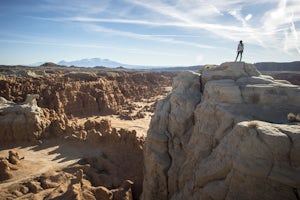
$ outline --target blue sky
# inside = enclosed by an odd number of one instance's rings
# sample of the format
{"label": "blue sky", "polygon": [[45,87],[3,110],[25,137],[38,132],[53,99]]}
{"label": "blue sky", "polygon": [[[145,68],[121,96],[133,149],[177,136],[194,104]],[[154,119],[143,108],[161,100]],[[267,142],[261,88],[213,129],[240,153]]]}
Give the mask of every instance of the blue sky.
{"label": "blue sky", "polygon": [[57,62],[61,60],[68,61],[94,57],[107,58],[121,63],[160,66],[172,66],[206,64],[218,64],[235,59],[238,41],[243,39],[245,46],[243,58],[247,62],[252,63],[265,61],[286,62],[300,60],[300,0],[262,0],[258,1],[248,0],[148,0],[14,0],[0,0],[0,64],[28,64],[43,61]]}

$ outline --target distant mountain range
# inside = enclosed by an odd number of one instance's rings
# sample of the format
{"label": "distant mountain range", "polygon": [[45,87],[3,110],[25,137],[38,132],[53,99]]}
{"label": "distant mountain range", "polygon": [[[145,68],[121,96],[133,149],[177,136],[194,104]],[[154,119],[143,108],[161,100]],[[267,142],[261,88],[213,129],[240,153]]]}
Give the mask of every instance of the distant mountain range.
{"label": "distant mountain range", "polygon": [[[160,70],[158,69],[163,69],[176,70],[172,68],[184,68],[187,66],[154,66],[136,65],[132,65],[121,63],[107,59],[95,58],[85,58],[85,59],[70,61],[65,61],[63,60],[56,63],[55,64],[64,66],[68,66],[87,67],[94,67],[101,68],[99,67],[115,68],[119,68],[121,67],[131,69],[155,69]],[[37,62],[39,63],[30,64],[30,66],[40,66],[44,64],[46,62]],[[180,70],[182,69],[177,69]]]}
{"label": "distant mountain range", "polygon": [[114,68],[122,66],[124,67],[124,64],[107,59],[95,58],[86,59],[88,58],[79,60],[71,61],[64,61],[64,60],[57,63],[59,65],[71,66],[86,67],[90,67],[101,66],[105,67]]}
{"label": "distant mountain range", "polygon": [[[95,58],[85,58],[85,59],[70,61],[65,61],[63,60],[55,64],[59,65],[68,66],[86,67],[109,68],[123,68],[134,69],[161,70],[168,70],[172,71],[176,70],[180,71],[181,70],[199,70],[199,68],[203,66],[197,65],[199,66],[152,66],[134,65],[130,65],[121,63],[107,59]],[[277,63],[275,62],[265,62],[255,63],[255,65],[259,71],[300,71],[300,61],[296,61],[294,62]],[[30,66],[39,66],[43,64],[45,62],[41,62],[33,64]]]}

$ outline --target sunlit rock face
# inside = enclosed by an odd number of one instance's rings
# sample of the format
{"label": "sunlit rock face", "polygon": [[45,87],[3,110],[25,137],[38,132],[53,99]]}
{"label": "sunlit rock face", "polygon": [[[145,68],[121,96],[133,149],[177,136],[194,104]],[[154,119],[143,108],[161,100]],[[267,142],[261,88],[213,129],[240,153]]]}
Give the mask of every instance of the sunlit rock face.
{"label": "sunlit rock face", "polygon": [[206,69],[200,74],[185,72],[175,78],[172,92],[164,99],[159,102],[149,128],[144,151],[144,177],[142,199],[146,200],[153,199],[264,199],[299,199],[300,189],[300,126],[298,122],[289,123],[287,119],[288,113],[300,113],[300,88],[285,81],[275,80],[268,76],[261,75],[253,65],[242,62],[224,63],[220,66]]}

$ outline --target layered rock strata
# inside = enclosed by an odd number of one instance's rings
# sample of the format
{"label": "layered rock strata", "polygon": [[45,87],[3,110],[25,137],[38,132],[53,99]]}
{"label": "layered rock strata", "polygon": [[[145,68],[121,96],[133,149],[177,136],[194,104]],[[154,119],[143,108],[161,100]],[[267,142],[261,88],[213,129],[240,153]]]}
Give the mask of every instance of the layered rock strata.
{"label": "layered rock strata", "polygon": [[157,199],[247,199],[299,199],[300,193],[300,123],[289,123],[287,119],[288,113],[300,113],[300,88],[285,81],[274,80],[272,77],[261,75],[253,65],[241,62],[236,63],[224,63],[218,67],[206,69],[200,74],[189,72],[182,73],[174,80],[172,92],[164,99],[159,102],[149,128],[144,150],[144,178],[142,199],[146,200]]}

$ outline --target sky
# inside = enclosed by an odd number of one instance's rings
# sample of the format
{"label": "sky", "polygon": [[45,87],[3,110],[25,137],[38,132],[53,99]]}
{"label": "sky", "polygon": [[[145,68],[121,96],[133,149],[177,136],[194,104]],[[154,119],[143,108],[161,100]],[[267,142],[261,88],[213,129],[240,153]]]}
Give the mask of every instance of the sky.
{"label": "sky", "polygon": [[300,0],[209,0],[79,0],[0,0],[0,64],[12,65],[17,64],[28,64],[47,61],[56,62],[63,60],[69,61],[95,57],[104,58],[126,64],[154,66],[186,66],[208,64],[219,64],[235,60],[238,41],[243,40],[245,47],[243,55],[243,61],[250,63],[273,61],[278,62],[288,62],[300,60]]}

